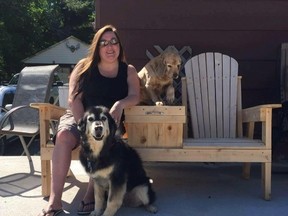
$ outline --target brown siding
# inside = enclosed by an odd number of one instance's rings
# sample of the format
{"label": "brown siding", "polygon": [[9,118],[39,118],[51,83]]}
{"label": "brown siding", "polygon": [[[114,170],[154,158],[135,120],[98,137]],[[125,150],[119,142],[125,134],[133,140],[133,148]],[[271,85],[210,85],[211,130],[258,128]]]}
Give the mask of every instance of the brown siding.
{"label": "brown siding", "polygon": [[96,24],[98,28],[106,24],[110,23],[116,26],[120,33],[125,49],[128,61],[133,64],[139,70],[145,65],[148,60],[145,53],[146,49],[153,49],[153,45],[159,45],[165,47],[169,45],[174,45],[178,48],[185,46],[190,46],[194,55],[208,51],[218,51],[229,55],[238,60],[240,67],[240,73],[243,77],[243,105],[248,106],[263,103],[273,103],[280,102],[280,82],[279,59],[281,43],[288,41],[288,1],[280,0],[208,0],[201,1],[193,0],[123,0],[119,1],[111,0],[96,0]]}

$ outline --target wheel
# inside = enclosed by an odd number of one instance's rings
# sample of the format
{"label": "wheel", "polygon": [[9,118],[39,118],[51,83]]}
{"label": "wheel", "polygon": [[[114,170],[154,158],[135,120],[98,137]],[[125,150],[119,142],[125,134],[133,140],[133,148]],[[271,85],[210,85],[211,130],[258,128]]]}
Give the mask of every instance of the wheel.
{"label": "wheel", "polygon": [[5,152],[5,146],[6,140],[6,136],[2,136],[4,137],[0,138],[0,156],[3,156]]}

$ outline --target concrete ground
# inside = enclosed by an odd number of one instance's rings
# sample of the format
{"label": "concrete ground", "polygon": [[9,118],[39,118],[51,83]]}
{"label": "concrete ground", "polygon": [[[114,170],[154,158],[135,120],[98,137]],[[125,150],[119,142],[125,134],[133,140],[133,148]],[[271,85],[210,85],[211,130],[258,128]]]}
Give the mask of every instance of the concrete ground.
{"label": "concrete ground", "polygon": [[[245,180],[241,178],[241,164],[233,163],[228,164],[220,163],[213,164],[195,163],[145,163],[145,168],[148,174],[154,181],[154,188],[157,194],[157,199],[156,204],[159,210],[156,216],[232,216],[259,216],[288,215],[288,168],[287,164],[281,164],[273,165],[272,186],[272,201],[263,201],[262,196],[260,173],[260,165],[256,164],[252,165],[252,174],[250,180]],[[47,203],[47,200],[41,196],[40,156],[33,156],[34,172],[30,172],[29,162],[25,156],[0,156],[0,215],[7,216],[23,215],[28,216],[36,216]],[[71,166],[74,176],[68,177],[65,186],[63,197],[63,207],[65,211],[62,215],[77,215],[77,208],[83,196],[87,183],[88,179],[83,169],[78,161],[73,161]],[[133,208],[123,207],[115,214],[118,216],[136,216],[152,215],[141,208]]]}

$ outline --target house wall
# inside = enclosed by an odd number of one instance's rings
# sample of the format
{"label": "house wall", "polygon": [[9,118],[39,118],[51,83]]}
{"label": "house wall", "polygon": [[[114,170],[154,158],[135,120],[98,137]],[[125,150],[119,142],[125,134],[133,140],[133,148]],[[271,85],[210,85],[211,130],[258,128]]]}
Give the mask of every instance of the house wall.
{"label": "house wall", "polygon": [[243,97],[243,107],[266,103],[280,103],[280,53],[281,43],[288,41],[288,1],[280,0],[186,0],[123,0],[119,1],[111,0],[95,0],[96,11],[96,28],[102,27],[106,24],[112,24],[117,27],[125,49],[128,61],[136,67],[138,71],[147,63],[146,49],[153,50],[153,45],[159,45],[163,47],[170,45],[174,45],[179,49],[184,46],[190,46],[192,49],[192,55],[210,51],[215,51],[224,53],[233,57],[239,62],[239,72],[243,77],[242,81]]}

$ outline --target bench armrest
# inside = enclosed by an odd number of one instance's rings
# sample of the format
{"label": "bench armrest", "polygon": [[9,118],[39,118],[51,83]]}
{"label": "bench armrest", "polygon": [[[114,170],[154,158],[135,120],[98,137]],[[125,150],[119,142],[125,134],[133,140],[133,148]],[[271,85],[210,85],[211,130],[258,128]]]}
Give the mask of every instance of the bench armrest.
{"label": "bench armrest", "polygon": [[280,104],[264,104],[266,105],[261,105],[248,108],[244,109],[242,109],[242,121],[243,123],[252,122],[263,122],[267,121],[267,111],[270,115],[272,111],[272,109],[276,108],[280,108],[283,106]]}
{"label": "bench armrest", "polygon": [[48,121],[54,120],[58,121],[60,117],[65,113],[66,109],[66,108],[61,107],[48,103],[31,103],[30,105],[31,107],[39,109],[39,115],[40,121],[43,120],[50,120]]}

